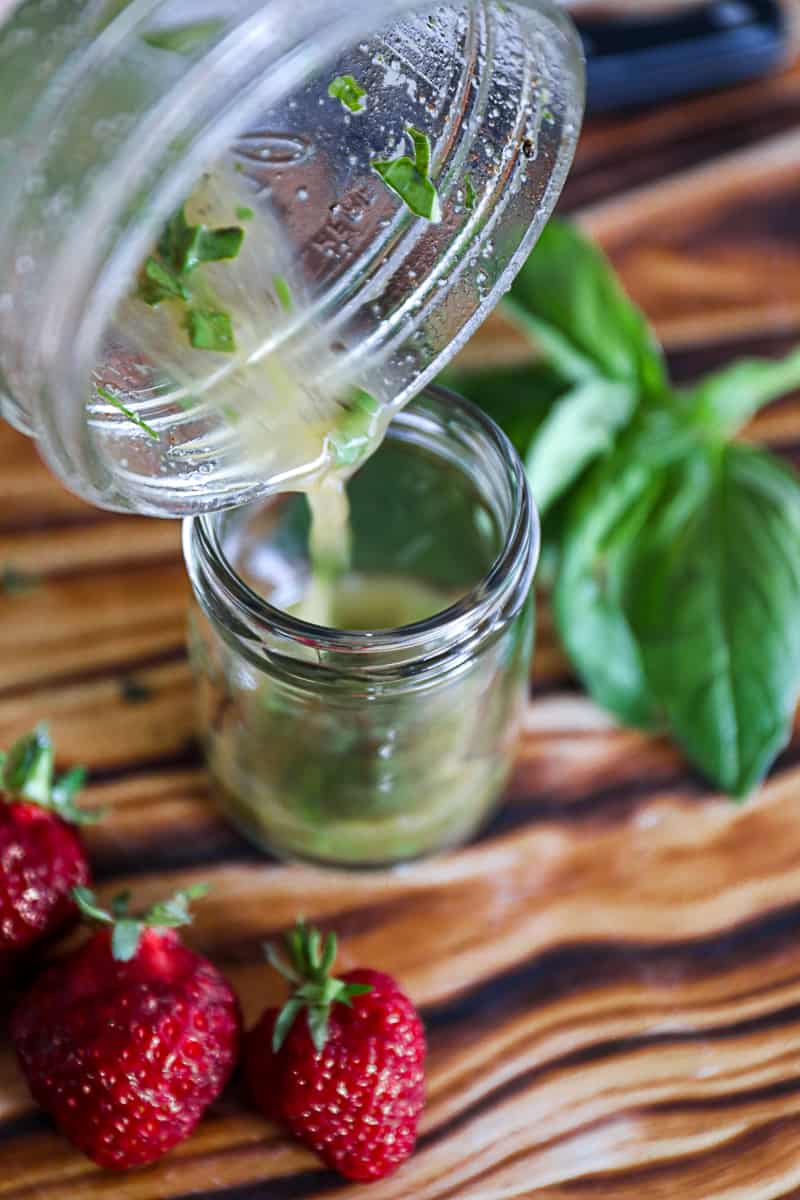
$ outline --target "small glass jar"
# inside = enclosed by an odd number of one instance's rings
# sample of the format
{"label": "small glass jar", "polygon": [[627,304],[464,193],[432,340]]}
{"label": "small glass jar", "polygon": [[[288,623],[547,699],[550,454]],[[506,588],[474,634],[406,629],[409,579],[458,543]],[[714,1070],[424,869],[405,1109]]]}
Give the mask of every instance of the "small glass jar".
{"label": "small glass jar", "polygon": [[[580,43],[567,17],[549,0],[370,0],[206,0],[22,0],[0,8],[0,68],[5,86],[0,115],[0,413],[37,440],[45,460],[67,486],[100,507],[175,517],[232,506],[286,487],[287,465],[243,453],[240,432],[213,399],[220,378],[273,352],[303,368],[294,374],[312,380],[334,354],[337,368],[395,409],[433,379],[507,289],[554,206],[572,158],[584,102]],[[220,163],[234,171],[257,218],[276,232],[271,241],[303,284],[303,304],[280,324],[257,321],[261,343],[227,355],[198,350],[177,376],[131,341],[125,301],[167,218]],[[408,127],[417,127],[430,139],[430,172],[441,202],[441,222],[418,221],[387,189],[372,164],[409,151]],[[363,111],[351,113],[328,91],[334,78],[352,73],[367,90]],[[247,267],[259,288],[269,289],[270,270],[260,251]],[[252,227],[235,268],[241,269],[253,240]]]}
{"label": "small glass jar", "polygon": [[[197,684],[201,730],[210,771],[225,814],[258,846],[278,856],[352,866],[372,866],[412,859],[463,842],[481,826],[495,806],[511,766],[527,689],[534,621],[531,586],[539,548],[538,522],[520,461],[507,439],[484,414],[467,402],[436,387],[395,416],[384,444],[348,485],[352,516],[354,585],[351,624],[367,596],[374,599],[368,629],[334,629],[308,623],[286,612],[308,584],[307,515],[301,496],[276,497],[223,513],[187,519],[184,529],[184,551],[197,602],[190,624],[190,653]],[[423,618],[393,628],[397,615]]]}

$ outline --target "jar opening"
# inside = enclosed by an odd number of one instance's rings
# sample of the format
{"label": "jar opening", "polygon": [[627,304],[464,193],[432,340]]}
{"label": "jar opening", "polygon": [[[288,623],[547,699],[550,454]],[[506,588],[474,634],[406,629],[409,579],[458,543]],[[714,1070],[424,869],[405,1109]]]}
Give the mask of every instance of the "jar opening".
{"label": "jar opening", "polygon": [[[398,628],[363,630],[331,629],[304,621],[269,602],[246,582],[232,561],[225,542],[230,514],[211,514],[187,520],[184,527],[184,553],[197,598],[222,635],[254,660],[285,658],[317,669],[332,666],[366,676],[397,670],[435,669],[440,662],[469,657],[477,645],[498,634],[517,616],[529,594],[539,550],[538,520],[519,458],[505,436],[480,409],[438,386],[430,389],[394,418],[384,445],[410,446],[429,456],[430,460],[467,478],[496,525],[498,549],[488,569],[458,600],[433,615]],[[380,450],[374,461],[378,470]]]}

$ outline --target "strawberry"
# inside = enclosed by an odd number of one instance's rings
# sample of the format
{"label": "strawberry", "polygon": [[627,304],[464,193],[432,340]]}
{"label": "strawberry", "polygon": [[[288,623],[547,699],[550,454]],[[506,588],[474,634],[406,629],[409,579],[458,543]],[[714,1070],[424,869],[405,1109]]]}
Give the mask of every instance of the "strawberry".
{"label": "strawberry", "polygon": [[424,1106],[425,1035],[419,1015],[411,1001],[388,974],[359,968],[334,979],[330,974],[336,955],[336,937],[330,933],[323,944],[320,933],[300,923],[285,939],[289,957],[288,964],[268,946],[269,961],[292,983],[292,993],[282,1010],[268,1009],[245,1040],[244,1072],[254,1101],[266,1116],[285,1125],[294,1136],[316,1151],[326,1164],[350,1180],[365,1182],[382,1178],[395,1171],[414,1149],[419,1116]]}
{"label": "strawberry", "polygon": [[3,974],[20,959],[20,953],[60,932],[77,917],[77,909],[71,895],[72,887],[88,883],[89,869],[85,851],[73,825],[96,820],[100,814],[83,812],[74,804],[74,797],[86,777],[83,768],[74,768],[55,782],[54,775],[54,752],[46,726],[40,724],[34,732],[18,740],[7,755],[0,756],[0,786],[4,803],[0,803],[0,970]]}
{"label": "strawberry", "polygon": [[90,1158],[105,1168],[125,1169],[154,1162],[191,1133],[207,1107],[224,1088],[236,1060],[240,1029],[239,1004],[229,984],[212,964],[183,945],[175,929],[189,922],[188,900],[206,889],[187,889],[138,918],[127,915],[128,896],[116,897],[110,913],[98,907],[91,892],[79,887],[74,895],[82,911],[100,926],[87,943],[44,973],[15,1010],[11,1024],[12,1039],[34,1099],[51,1114],[61,1131]]}

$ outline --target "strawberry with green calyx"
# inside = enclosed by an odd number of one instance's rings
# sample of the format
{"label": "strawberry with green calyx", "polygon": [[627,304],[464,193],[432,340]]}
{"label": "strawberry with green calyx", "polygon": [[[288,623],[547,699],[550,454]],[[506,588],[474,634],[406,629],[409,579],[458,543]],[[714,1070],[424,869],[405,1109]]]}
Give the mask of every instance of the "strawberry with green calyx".
{"label": "strawberry with green calyx", "polygon": [[389,975],[366,969],[353,970],[337,978],[331,974],[336,954],[335,935],[326,936],[300,922],[285,938],[287,959],[266,946],[268,959],[292,985],[289,999],[281,1010],[269,1008],[246,1038],[244,1064],[249,1089],[257,1106],[270,1118],[284,1124],[294,1136],[316,1151],[326,1164],[350,1180],[365,1181],[381,1178],[396,1170],[414,1149],[419,1117],[424,1106],[426,1045],[423,1027],[414,1005]]}
{"label": "strawberry with green calyx", "polygon": [[191,1134],[206,1109],[226,1085],[236,1061],[241,1027],[238,1001],[228,982],[210,962],[183,945],[176,930],[190,921],[188,901],[206,891],[199,887],[188,888],[141,915],[129,915],[127,894],[116,898],[107,912],[86,888],[76,888],[76,903],[97,928],[86,944],[45,972],[15,1009],[11,1024],[12,1039],[33,1097],[53,1118],[63,1133],[92,1160],[106,1168],[122,1170],[154,1162]]}
{"label": "strawberry with green calyx", "polygon": [[0,889],[0,971],[5,972],[20,959],[21,953],[63,931],[78,916],[71,889],[89,882],[90,872],[84,848],[74,826],[94,822],[101,814],[80,809],[75,802],[75,796],[85,781],[86,769],[77,766],[56,779],[53,747],[46,724],[40,724],[33,732],[19,739],[8,753],[0,754]]}

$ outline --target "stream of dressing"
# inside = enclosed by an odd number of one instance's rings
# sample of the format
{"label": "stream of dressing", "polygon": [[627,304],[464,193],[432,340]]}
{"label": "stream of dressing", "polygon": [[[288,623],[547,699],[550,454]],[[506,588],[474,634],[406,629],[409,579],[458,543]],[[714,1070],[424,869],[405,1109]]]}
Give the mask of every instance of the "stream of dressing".
{"label": "stream of dressing", "polygon": [[[381,444],[391,415],[391,397],[380,396],[375,381],[354,377],[346,347],[333,347],[309,314],[309,297],[302,279],[266,209],[257,207],[244,181],[225,163],[204,175],[184,205],[186,221],[216,231],[240,227],[245,235],[236,258],[202,262],[185,277],[190,300],[164,295],[157,304],[146,304],[139,287],[123,302],[117,321],[138,354],[159,367],[174,402],[189,413],[211,414],[226,438],[235,438],[235,453],[255,460],[266,478],[286,478],[286,489],[305,493],[310,511],[309,555],[312,569],[304,595],[289,609],[296,617],[326,627],[377,629],[424,619],[447,606],[453,597],[412,578],[356,576],[351,570],[351,540],[347,480]],[[188,310],[226,314],[235,336],[235,351],[221,354],[191,345]],[[170,269],[170,258],[155,246],[151,260]]]}

